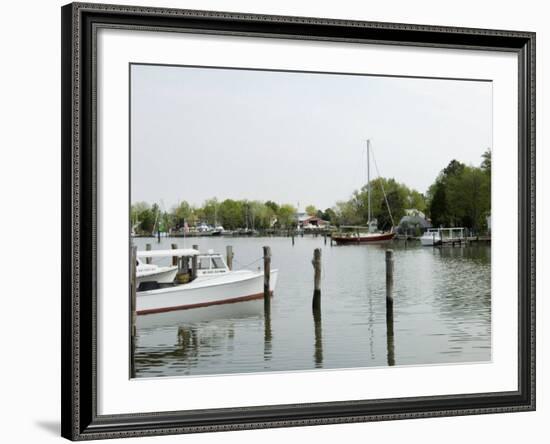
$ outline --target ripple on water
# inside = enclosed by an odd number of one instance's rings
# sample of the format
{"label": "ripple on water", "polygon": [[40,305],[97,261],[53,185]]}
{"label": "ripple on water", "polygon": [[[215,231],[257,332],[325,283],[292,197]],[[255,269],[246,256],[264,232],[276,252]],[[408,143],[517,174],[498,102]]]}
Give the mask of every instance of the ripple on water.
{"label": "ripple on water", "polygon": [[[244,314],[193,322],[138,331],[136,354],[136,372],[138,377],[196,375],[385,366],[389,364],[388,343],[393,342],[393,359],[396,365],[413,365],[487,361],[491,359],[491,296],[490,247],[476,247],[436,249],[409,246],[406,250],[394,244],[395,266],[393,336],[387,338],[384,247],[372,246],[329,247],[323,244],[323,238],[296,238],[295,247],[287,238],[216,239],[201,238],[196,241],[203,250],[225,251],[225,244],[232,244],[238,263],[250,263],[261,255],[262,245],[269,244],[272,250],[272,268],[279,268],[279,280],[271,306],[271,318],[265,322],[262,301],[252,310],[243,310]],[[313,248],[323,247],[322,299],[320,319],[313,316],[311,304],[313,271],[311,261]],[[163,240],[153,248],[170,248],[171,239]],[[136,239],[141,248],[150,240]]]}

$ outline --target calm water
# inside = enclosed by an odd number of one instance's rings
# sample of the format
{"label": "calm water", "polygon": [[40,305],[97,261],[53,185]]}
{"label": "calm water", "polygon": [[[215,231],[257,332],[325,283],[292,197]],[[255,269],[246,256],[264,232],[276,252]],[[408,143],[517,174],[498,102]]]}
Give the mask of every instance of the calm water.
{"label": "calm water", "polygon": [[[231,313],[221,312],[219,308],[204,309],[193,319],[182,319],[181,324],[149,329],[138,329],[136,356],[136,377],[194,375],[362,367],[487,361],[491,359],[491,303],[490,246],[477,246],[434,249],[414,244],[393,243],[388,245],[336,246],[324,245],[323,238],[306,237],[297,239],[293,247],[290,238],[206,238],[176,239],[135,239],[138,249],[145,249],[145,243],[151,243],[153,249],[167,249],[175,241],[180,248],[198,244],[202,252],[210,248],[225,255],[225,245],[232,245],[235,254],[234,269],[244,267],[254,269],[261,266],[262,245],[270,245],[272,252],[272,268],[279,268],[278,283],[271,304],[271,319],[264,319],[263,300],[231,304]],[[385,298],[385,248],[394,248],[395,255],[393,336],[386,323]],[[322,303],[320,315],[312,314],[313,272],[311,262],[314,248],[322,247]]]}

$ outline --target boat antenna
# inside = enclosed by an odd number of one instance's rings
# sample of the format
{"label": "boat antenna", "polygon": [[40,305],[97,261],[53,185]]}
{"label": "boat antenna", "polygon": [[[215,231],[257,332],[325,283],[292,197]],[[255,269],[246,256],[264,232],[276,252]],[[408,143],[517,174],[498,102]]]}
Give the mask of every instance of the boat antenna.
{"label": "boat antenna", "polygon": [[370,233],[371,211],[371,194],[370,173],[370,139],[367,139],[367,181],[368,203],[368,221],[367,219],[368,230]]}
{"label": "boat antenna", "polygon": [[[380,179],[381,188],[384,196],[384,198],[388,211],[392,225],[392,230],[395,225],[394,221],[389,204],[386,193],[385,192],[382,179],[381,181]],[[382,177],[381,176],[378,169],[375,157],[373,151],[373,160],[376,171],[378,177]]]}

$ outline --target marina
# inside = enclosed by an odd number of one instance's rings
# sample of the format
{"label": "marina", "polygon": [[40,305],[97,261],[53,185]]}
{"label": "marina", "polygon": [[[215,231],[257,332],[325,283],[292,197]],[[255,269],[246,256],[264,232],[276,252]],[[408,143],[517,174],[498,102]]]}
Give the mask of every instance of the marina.
{"label": "marina", "polygon": [[[282,83],[280,73],[149,67],[140,65],[133,68],[136,107],[132,107],[132,162],[129,222],[130,244],[130,377],[138,378],[471,363],[491,362],[491,130],[472,138],[468,129],[452,140],[426,137],[434,131],[420,120],[414,127],[419,133],[395,131],[376,123],[381,115],[400,113],[384,96],[375,97],[371,82],[384,84],[388,92],[406,93],[388,78],[346,76],[346,85],[356,85],[345,94],[335,94],[332,109],[319,101],[313,114],[296,106],[296,98],[305,93],[303,104],[322,97],[308,88],[318,82],[329,82],[317,91],[331,92],[331,83],[344,78],[293,73]],[[212,125],[210,113],[187,113],[190,98],[203,88],[202,80],[211,77],[208,91],[217,89],[215,109],[222,107],[228,122],[246,110],[248,118],[224,129]],[[249,108],[242,106],[242,96],[217,90],[223,74],[240,78],[246,90],[254,91]],[[162,90],[151,96],[151,80],[160,78],[187,93],[165,97]],[[256,108],[258,97],[281,105],[264,119],[265,107]],[[256,79],[264,78],[281,87],[278,95],[265,97],[268,88]],[[414,94],[407,93],[407,111],[423,104]],[[491,93],[486,84],[467,83],[480,94]],[[439,105],[434,125],[445,134]],[[265,137],[282,122],[285,128],[275,137]],[[412,92],[419,80],[399,80],[408,83]],[[341,117],[356,109],[353,122]],[[158,97],[164,97],[164,106],[157,109]],[[324,123],[340,121],[338,129]],[[340,105],[353,97],[348,109]],[[429,88],[444,87],[439,81]],[[478,129],[480,123],[469,114]]]}
{"label": "marina", "polygon": [[[176,318],[150,326],[136,325],[135,377],[221,374],[405,365],[416,365],[491,361],[490,247],[482,243],[463,245],[459,248],[425,248],[418,242],[392,242],[384,244],[337,246],[324,243],[324,237],[305,236],[294,239],[279,237],[245,237],[239,238],[207,237],[200,239],[199,251],[225,252],[231,246],[233,268],[253,270],[263,274],[263,246],[270,245],[272,269],[278,269],[277,283],[267,311],[263,299],[171,312]],[[133,239],[139,250],[145,250],[146,243],[151,243],[154,249],[170,250],[174,239],[162,238],[159,244],[156,239]],[[391,319],[388,315],[387,270],[386,254],[390,248],[392,253]],[[316,249],[321,251],[319,277],[311,263]],[[316,278],[320,289],[316,308],[314,290]],[[159,265],[170,265],[171,257],[158,259]],[[177,239],[179,248],[190,246]]]}

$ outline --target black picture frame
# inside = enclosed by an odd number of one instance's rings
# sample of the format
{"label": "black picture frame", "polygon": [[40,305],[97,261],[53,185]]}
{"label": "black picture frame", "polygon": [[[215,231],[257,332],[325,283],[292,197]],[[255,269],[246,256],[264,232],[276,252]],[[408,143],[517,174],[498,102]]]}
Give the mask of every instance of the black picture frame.
{"label": "black picture frame", "polygon": [[[535,33],[529,32],[461,28],[299,17],[276,16],[95,4],[71,3],[61,9],[62,85],[62,307],[62,437],[77,440],[309,425],[523,411],[535,410]],[[179,31],[284,38],[496,51],[507,51],[517,54],[519,70],[519,127],[518,150],[519,174],[518,341],[518,391],[318,403],[111,415],[97,415],[96,346],[96,217],[97,213],[96,186],[97,174],[95,124],[95,33],[98,27]]]}

